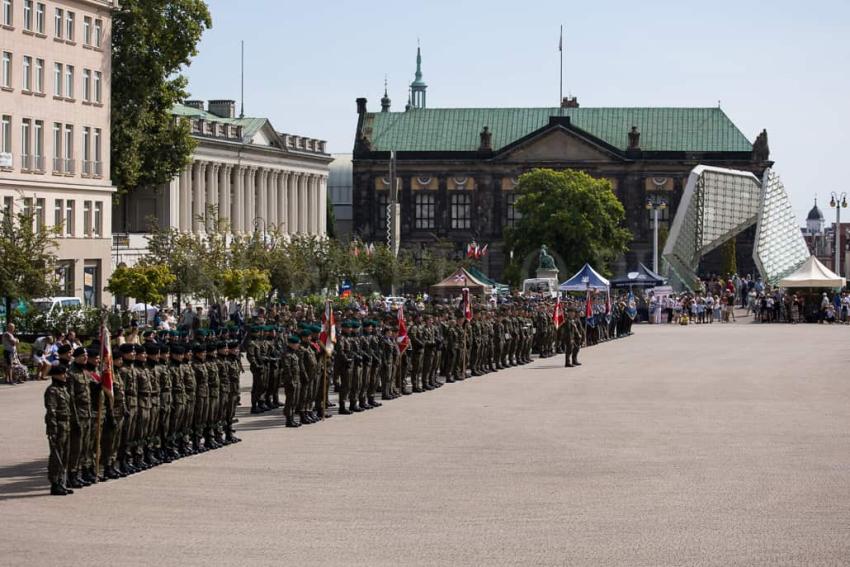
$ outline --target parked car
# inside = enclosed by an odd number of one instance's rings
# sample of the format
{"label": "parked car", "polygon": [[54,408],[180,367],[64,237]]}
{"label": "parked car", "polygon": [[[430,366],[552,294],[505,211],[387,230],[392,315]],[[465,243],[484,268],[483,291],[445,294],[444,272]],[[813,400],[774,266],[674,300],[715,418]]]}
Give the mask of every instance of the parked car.
{"label": "parked car", "polygon": [[398,296],[387,296],[384,300],[386,311],[392,311],[397,310],[399,306],[405,305],[406,298]]}
{"label": "parked car", "polygon": [[49,318],[61,309],[79,309],[83,308],[81,299],[77,297],[64,296],[49,298],[39,298],[31,301],[35,309]]}

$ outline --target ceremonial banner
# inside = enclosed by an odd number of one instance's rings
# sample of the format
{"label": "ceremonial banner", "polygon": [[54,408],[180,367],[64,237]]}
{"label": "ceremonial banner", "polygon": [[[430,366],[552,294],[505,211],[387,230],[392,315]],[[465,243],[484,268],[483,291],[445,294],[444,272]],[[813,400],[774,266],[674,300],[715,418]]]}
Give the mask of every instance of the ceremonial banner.
{"label": "ceremonial banner", "polygon": [[111,348],[110,339],[110,334],[104,322],[100,328],[101,354],[101,365],[99,369],[100,384],[103,392],[111,401],[113,398],[113,369]]}
{"label": "ceremonial banner", "polygon": [[563,308],[560,297],[557,297],[553,315],[553,319],[556,330],[563,324],[565,320]]}
{"label": "ceremonial banner", "polygon": [[397,311],[398,331],[397,342],[401,353],[404,353],[410,345],[410,340],[407,333],[406,324],[404,316],[404,309],[403,305],[399,305],[398,312]]}
{"label": "ceremonial banner", "polygon": [[335,342],[336,344],[336,334],[335,321],[331,301],[327,299],[326,304],[326,308],[322,318],[322,330],[319,336],[319,341],[329,356],[333,353]]}
{"label": "ceremonial banner", "polygon": [[593,315],[592,292],[592,290],[588,289],[587,292],[586,306],[585,315],[587,320],[591,319]]}
{"label": "ceremonial banner", "polygon": [[627,316],[633,321],[637,314],[636,304],[633,292],[630,290],[628,294],[627,304],[626,311]]}
{"label": "ceremonial banner", "polygon": [[462,300],[464,312],[464,315],[467,321],[472,321],[473,317],[469,294],[469,288],[462,288]]}

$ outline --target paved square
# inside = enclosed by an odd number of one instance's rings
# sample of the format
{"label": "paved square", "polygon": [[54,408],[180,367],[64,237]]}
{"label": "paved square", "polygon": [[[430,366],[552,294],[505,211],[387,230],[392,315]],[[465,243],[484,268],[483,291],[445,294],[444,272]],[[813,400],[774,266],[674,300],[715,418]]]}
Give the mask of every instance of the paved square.
{"label": "paved square", "polygon": [[561,356],[386,403],[383,408],[294,430],[284,429],[278,415],[250,416],[240,407],[242,444],[188,458],[123,479],[84,489],[69,497],[47,497],[42,396],[44,382],[0,389],[0,565],[290,565],[312,563],[339,565],[834,565],[850,564],[850,327],[737,325],[638,327],[634,337],[585,350],[581,369],[563,369]]}

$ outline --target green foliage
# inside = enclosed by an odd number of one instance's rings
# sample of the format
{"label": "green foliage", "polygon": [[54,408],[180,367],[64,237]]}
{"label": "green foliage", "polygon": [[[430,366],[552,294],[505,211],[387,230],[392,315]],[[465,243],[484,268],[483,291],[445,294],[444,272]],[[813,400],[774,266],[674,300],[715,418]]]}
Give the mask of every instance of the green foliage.
{"label": "green foliage", "polygon": [[132,267],[120,266],[113,272],[106,289],[116,295],[135,298],[139,302],[147,304],[157,304],[164,301],[168,289],[173,285],[175,277],[165,265],[151,264],[140,264]]}
{"label": "green foliage", "polygon": [[207,4],[201,0],[121,0],[119,9],[114,13],[112,26],[111,117],[112,182],[123,192],[143,187],[153,187],[169,181],[188,162],[194,146],[187,120],[175,120],[171,113],[173,105],[187,98],[186,79],[180,72],[197,52],[197,45],[203,33],[212,23]]}
{"label": "green foliage", "polygon": [[736,239],[732,238],[721,246],[721,273],[725,276],[731,276],[737,273]]}
{"label": "green foliage", "polygon": [[20,333],[38,335],[50,332],[55,335],[73,330],[80,336],[95,336],[99,330],[100,325],[107,313],[107,308],[83,307],[61,307],[53,309],[49,314],[34,308],[27,309],[18,322],[18,329]]}
{"label": "green foliage", "polygon": [[224,271],[222,275],[222,288],[224,296],[230,299],[249,299],[260,300],[265,299],[268,293],[272,290],[268,271],[255,268],[232,268]]}
{"label": "green foliage", "polygon": [[563,261],[568,272],[574,272],[587,261],[603,273],[608,272],[608,264],[626,251],[631,235],[622,225],[625,219],[625,212],[607,180],[594,178],[583,172],[569,169],[562,171],[547,169],[536,169],[521,176],[519,182],[516,207],[523,217],[507,233],[508,248],[513,248],[517,257],[523,257],[545,244],[557,253]]}
{"label": "green foliage", "polygon": [[139,263],[146,265],[165,265],[175,277],[167,292],[178,296],[178,302],[185,295],[195,292],[199,287],[200,272],[199,265],[201,246],[198,235],[191,233],[182,233],[178,230],[173,228],[162,229],[153,224],[148,241],[148,250],[146,256]]}
{"label": "green foliage", "polygon": [[55,273],[56,257],[54,251],[56,247],[56,232],[60,227],[49,229],[45,227],[37,228],[34,210],[30,207],[21,207],[21,212],[14,216],[4,217],[0,223],[0,297],[5,298],[5,311],[10,321],[16,316],[12,308],[12,301],[16,299],[26,300],[53,295],[56,290]]}
{"label": "green foliage", "polygon": [[382,244],[374,246],[374,252],[365,258],[365,272],[370,278],[373,284],[380,289],[383,294],[390,294],[393,284],[399,284],[410,280],[415,270],[411,256],[407,251],[401,250],[397,258],[387,245]]}

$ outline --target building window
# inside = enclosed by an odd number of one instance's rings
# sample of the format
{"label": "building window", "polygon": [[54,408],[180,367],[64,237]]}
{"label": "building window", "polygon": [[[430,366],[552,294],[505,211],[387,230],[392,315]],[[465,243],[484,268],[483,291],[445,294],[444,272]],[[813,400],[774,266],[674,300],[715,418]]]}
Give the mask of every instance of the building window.
{"label": "building window", "polygon": [[102,44],[102,37],[103,25],[101,19],[96,19],[94,23],[94,33],[95,47],[101,48]]}
{"label": "building window", "polygon": [[471,228],[471,195],[467,193],[453,193],[450,198],[451,228],[457,230],[467,230]]}
{"label": "building window", "polygon": [[24,56],[23,59],[23,67],[22,65],[23,74],[22,91],[31,91],[32,87],[32,57],[28,56]]}
{"label": "building window", "polygon": [[35,202],[35,214],[34,212],[36,230],[41,231],[45,226],[45,198],[37,198]]}
{"label": "building window", "polygon": [[0,153],[11,153],[12,149],[12,142],[11,138],[12,134],[12,119],[10,115],[3,115],[0,124]]}
{"label": "building window", "polygon": [[84,45],[90,46],[92,43],[91,39],[92,27],[92,18],[89,16],[84,16],[83,23],[83,41]]}
{"label": "building window", "polygon": [[100,128],[95,128],[94,131],[94,153],[93,151],[94,167],[93,174],[98,177],[102,176],[102,132]]}
{"label": "building window", "polygon": [[32,31],[33,17],[33,0],[24,0],[24,19],[23,21],[24,29],[28,31]]}
{"label": "building window", "polygon": [[91,101],[91,71],[88,69],[83,69],[83,99],[86,103]]}
{"label": "building window", "polygon": [[64,230],[64,236],[73,237],[75,232],[75,204],[73,200],[66,200],[65,203]]}
{"label": "building window", "polygon": [[54,123],[53,128],[53,169],[54,173],[58,173],[64,171],[64,166],[62,152],[62,123]]}
{"label": "building window", "polygon": [[96,103],[100,104],[102,101],[102,73],[99,71],[94,71],[94,99]]}
{"label": "building window", "polygon": [[513,227],[521,217],[521,215],[516,207],[517,195],[516,193],[508,193],[506,196],[506,226]]}
{"label": "building window", "polygon": [[[54,206],[54,227],[63,227],[64,221],[64,201],[61,199],[56,199]],[[60,229],[63,233],[64,233],[64,229]]]}
{"label": "building window", "polygon": [[83,127],[82,149],[83,153],[82,172],[83,176],[90,176],[92,173],[92,169],[90,149],[91,131],[91,127]]}
{"label": "building window", "polygon": [[63,65],[60,63],[55,63],[54,66],[54,95],[57,97],[63,97]]}
{"label": "building window", "polygon": [[14,210],[14,202],[13,197],[9,196],[3,196],[3,222],[12,222],[13,218]]}
{"label": "building window", "polygon": [[83,296],[84,304],[89,307],[95,307],[100,305],[100,291],[101,285],[100,278],[101,271],[100,260],[86,260],[84,264],[84,275]]}
{"label": "building window", "polygon": [[64,11],[62,8],[55,8],[55,16],[54,20],[55,24],[55,28],[54,32],[57,39],[62,39],[64,34],[63,33]]}
{"label": "building window", "polygon": [[377,220],[376,225],[378,230],[383,231],[387,230],[388,224],[387,225],[388,203],[388,192],[376,192],[377,210]]}
{"label": "building window", "polygon": [[27,118],[22,120],[21,131],[21,171],[29,171],[31,168],[31,157],[30,153],[31,149],[32,129],[32,123],[31,119]]}
{"label": "building window", "polygon": [[56,278],[56,282],[61,294],[65,296],[74,296],[74,260],[63,260],[57,262],[55,272]]}
{"label": "building window", "polygon": [[431,193],[418,193],[415,197],[415,229],[435,229],[435,196]]}
{"label": "building window", "polygon": [[12,89],[12,53],[4,51],[2,57],[2,88]]}
{"label": "building window", "polygon": [[39,172],[44,172],[44,123],[40,120],[34,121],[33,140],[34,144],[33,148],[32,169]]}
{"label": "building window", "polygon": [[92,237],[92,201],[83,201],[83,237]]}
{"label": "building window", "polygon": [[35,92],[40,94],[44,94],[44,68],[45,64],[44,59],[36,59],[35,66]]}
{"label": "building window", "polygon": [[64,150],[64,173],[73,175],[74,171],[74,154],[73,150],[74,146],[73,141],[73,125],[65,125]]}
{"label": "building window", "polygon": [[23,214],[27,217],[31,217],[33,210],[33,202],[32,198],[23,198]]}
{"label": "building window", "polygon": [[65,94],[66,98],[70,99],[74,99],[74,66],[70,65],[65,65]]}
{"label": "building window", "polygon": [[97,238],[102,237],[103,233],[102,229],[103,227],[103,202],[95,202],[94,215],[93,232],[93,236]]}
{"label": "building window", "polygon": [[13,27],[13,17],[12,0],[3,0],[3,12],[2,17],[4,26]]}
{"label": "building window", "polygon": [[74,41],[75,13],[70,11],[69,10],[66,14],[66,29],[65,40],[72,42]]}
{"label": "building window", "polygon": [[40,34],[44,34],[45,30],[45,17],[46,7],[44,3],[38,3],[36,6],[36,16],[35,20],[36,26],[36,33]]}

